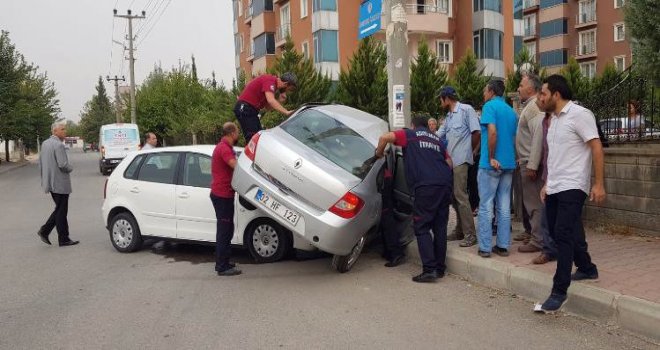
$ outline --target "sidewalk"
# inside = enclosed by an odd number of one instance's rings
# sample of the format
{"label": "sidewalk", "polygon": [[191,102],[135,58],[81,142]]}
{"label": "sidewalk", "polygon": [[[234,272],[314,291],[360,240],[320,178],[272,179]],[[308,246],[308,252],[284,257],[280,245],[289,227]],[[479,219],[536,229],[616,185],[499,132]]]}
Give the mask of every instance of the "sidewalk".
{"label": "sidewalk", "polygon": [[[563,310],[604,324],[617,326],[651,338],[660,342],[660,238],[651,238],[611,235],[586,228],[590,255],[599,269],[599,281],[572,283],[569,289],[569,298]],[[531,260],[539,253],[527,254],[519,253],[516,248],[522,243],[514,242],[511,247],[509,257],[500,257],[496,255],[489,259],[478,257],[476,247],[460,248],[457,242],[448,242],[447,262],[448,272],[489,287],[505,290],[528,299],[533,302],[543,302],[548,296],[552,286],[552,279],[556,266],[555,261],[544,265],[532,265]],[[412,263],[421,264],[416,244],[410,244],[407,249]],[[452,210],[447,231],[451,232],[455,226],[455,215]],[[522,224],[513,222],[514,233],[522,231]],[[534,303],[530,302],[530,314]]]}
{"label": "sidewalk", "polygon": [[13,161],[8,163],[4,159],[0,165],[0,174],[2,174],[21,167],[25,166],[31,162],[26,159],[25,161]]}

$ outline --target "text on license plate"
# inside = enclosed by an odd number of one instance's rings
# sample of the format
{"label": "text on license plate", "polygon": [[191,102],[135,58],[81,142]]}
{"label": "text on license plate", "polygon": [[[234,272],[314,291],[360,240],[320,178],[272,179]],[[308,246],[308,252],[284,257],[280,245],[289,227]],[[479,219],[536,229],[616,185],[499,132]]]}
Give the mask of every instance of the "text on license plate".
{"label": "text on license plate", "polygon": [[270,195],[258,188],[255,198],[257,201],[286,220],[294,226],[296,225],[300,218],[300,214],[288,208],[272,198]]}

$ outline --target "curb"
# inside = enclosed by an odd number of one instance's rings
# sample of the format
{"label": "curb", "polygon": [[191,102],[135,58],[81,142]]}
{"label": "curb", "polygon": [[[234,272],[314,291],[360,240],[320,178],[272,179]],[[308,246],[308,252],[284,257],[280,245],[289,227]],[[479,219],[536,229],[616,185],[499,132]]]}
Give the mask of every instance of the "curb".
{"label": "curb", "polygon": [[[660,304],[630,296],[625,295],[585,283],[572,283],[568,293],[568,299],[563,311],[607,325],[614,325],[626,330],[634,332],[660,342]],[[446,260],[447,272],[467,279],[472,282],[496,289],[505,290],[530,300],[539,301],[545,300],[549,294],[552,286],[552,277],[545,273],[513,265],[504,261],[492,259],[485,259],[467,252],[464,248],[459,248],[457,242],[452,242],[447,244],[447,256]],[[407,247],[407,255],[414,264],[421,265],[417,244],[410,243]]]}
{"label": "curb", "polygon": [[18,163],[14,163],[15,165],[10,166],[12,167],[1,166],[0,164],[0,174],[3,174],[19,168],[21,168],[29,164],[31,162],[26,160],[27,161],[25,161]]}

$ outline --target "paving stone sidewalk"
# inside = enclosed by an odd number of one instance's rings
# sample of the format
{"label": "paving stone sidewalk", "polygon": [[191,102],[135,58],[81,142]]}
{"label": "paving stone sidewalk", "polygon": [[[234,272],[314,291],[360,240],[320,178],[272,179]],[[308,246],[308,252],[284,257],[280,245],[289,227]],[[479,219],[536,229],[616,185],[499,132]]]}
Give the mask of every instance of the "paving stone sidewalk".
{"label": "paving stone sidewalk", "polygon": [[2,174],[8,172],[26,165],[30,162],[28,161],[17,161],[7,162],[3,160],[1,164],[0,165],[0,174]]}

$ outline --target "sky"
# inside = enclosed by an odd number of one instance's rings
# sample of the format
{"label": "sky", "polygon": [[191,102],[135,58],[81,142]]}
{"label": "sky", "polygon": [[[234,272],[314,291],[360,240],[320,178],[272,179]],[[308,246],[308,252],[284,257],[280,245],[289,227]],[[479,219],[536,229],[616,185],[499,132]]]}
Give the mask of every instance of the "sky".
{"label": "sky", "polygon": [[[129,6],[134,15],[146,10],[146,19],[133,20],[137,46],[135,68],[136,84],[140,84],[158,63],[165,70],[179,66],[179,62],[189,65],[194,54],[200,79],[211,78],[211,73],[215,70],[217,80],[230,87],[235,74],[232,3],[228,0],[0,0],[0,29],[8,31],[12,42],[28,61],[38,65],[41,72],[46,72],[58,91],[61,111],[60,116],[78,122],[84,104],[94,93],[99,76],[125,76],[127,85],[129,78],[128,61],[122,58],[128,56],[128,50],[124,54],[122,46],[112,40],[127,43],[127,20],[113,17],[113,8],[117,9],[119,14],[125,14]],[[114,97],[114,83],[106,81],[106,88],[110,97]]]}

